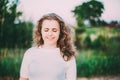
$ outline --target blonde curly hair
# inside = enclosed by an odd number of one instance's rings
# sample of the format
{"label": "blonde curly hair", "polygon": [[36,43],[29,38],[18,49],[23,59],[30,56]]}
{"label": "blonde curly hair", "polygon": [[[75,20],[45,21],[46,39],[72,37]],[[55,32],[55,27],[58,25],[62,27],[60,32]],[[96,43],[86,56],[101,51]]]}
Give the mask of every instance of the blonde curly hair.
{"label": "blonde curly hair", "polygon": [[59,47],[61,52],[62,52],[62,55],[65,61],[66,60],[67,61],[71,59],[72,56],[76,56],[76,51],[72,41],[70,32],[71,32],[70,28],[69,27],[65,25],[65,23],[61,17],[54,13],[50,13],[45,15],[38,21],[38,25],[36,26],[35,27],[33,31],[33,44],[34,46],[38,46],[38,47],[44,44],[44,42],[42,38],[41,30],[42,28],[42,24],[44,20],[55,20],[59,23],[60,27],[60,33],[59,38],[57,42],[57,47]]}

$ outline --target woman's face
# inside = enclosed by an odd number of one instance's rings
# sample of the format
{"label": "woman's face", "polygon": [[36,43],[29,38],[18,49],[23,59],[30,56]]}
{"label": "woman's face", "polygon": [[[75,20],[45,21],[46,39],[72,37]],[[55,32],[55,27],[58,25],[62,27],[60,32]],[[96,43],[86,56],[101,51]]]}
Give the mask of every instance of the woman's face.
{"label": "woman's face", "polygon": [[60,32],[60,27],[59,23],[55,20],[44,20],[42,24],[42,27],[41,32],[43,40],[45,45],[47,44],[48,45],[54,45],[52,46],[56,45],[57,47],[57,42],[59,38]]}

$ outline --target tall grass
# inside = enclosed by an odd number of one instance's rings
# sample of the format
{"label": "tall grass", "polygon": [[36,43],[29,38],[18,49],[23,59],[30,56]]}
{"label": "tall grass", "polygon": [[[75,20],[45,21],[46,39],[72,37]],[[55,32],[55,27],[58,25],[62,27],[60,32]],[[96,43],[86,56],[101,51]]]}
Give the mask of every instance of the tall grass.
{"label": "tall grass", "polygon": [[119,75],[120,73],[120,55],[117,55],[113,53],[114,54],[108,54],[110,55],[103,53],[105,52],[101,52],[96,50],[85,50],[87,51],[82,50],[80,52],[79,50],[79,55],[77,59],[77,75],[80,77],[86,77],[99,76],[114,75]]}
{"label": "tall grass", "polygon": [[1,49],[0,52],[0,78],[1,76],[4,80],[4,78],[9,78],[7,77],[11,78],[10,77],[14,79],[19,78],[19,74],[22,58],[25,51],[25,49],[18,49],[20,48],[13,49],[3,48],[5,49]]}
{"label": "tall grass", "polygon": [[81,35],[77,34],[81,37],[78,37],[80,41],[81,45],[80,50],[78,46],[79,51],[79,55],[77,61],[77,68],[78,70],[77,75],[80,76],[88,77],[91,76],[108,75],[116,75],[120,74],[120,29],[118,28],[86,28],[84,33],[80,34]]}
{"label": "tall grass", "polygon": [[[78,36],[78,38],[82,38],[83,39],[78,39],[81,44],[81,48],[80,49],[78,48],[79,57],[78,55],[77,60],[77,75],[80,76],[87,77],[91,76],[108,75],[115,75],[120,74],[120,29],[114,29],[96,28],[88,28],[84,31],[86,32],[81,34],[76,36]],[[15,49],[6,48],[2,48],[4,49],[0,49],[0,78],[2,78],[2,80],[9,80],[6,78],[11,78],[11,80],[17,80],[19,78],[19,74],[21,63],[23,56],[24,53],[26,49],[14,48]]]}

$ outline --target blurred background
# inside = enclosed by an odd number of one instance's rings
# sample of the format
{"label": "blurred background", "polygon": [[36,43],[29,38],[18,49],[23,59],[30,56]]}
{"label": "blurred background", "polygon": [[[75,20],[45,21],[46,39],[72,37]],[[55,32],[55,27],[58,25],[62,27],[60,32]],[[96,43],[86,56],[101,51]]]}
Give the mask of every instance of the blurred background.
{"label": "blurred background", "polygon": [[16,0],[0,0],[0,80],[18,80],[21,63],[24,53],[27,49],[31,47],[32,41],[32,31],[33,27],[37,24],[37,22],[41,17],[43,15],[49,13],[55,13],[61,16],[65,21],[65,22],[73,28],[75,32],[74,41],[74,43],[76,47],[78,52],[78,56],[76,60],[77,64],[77,77],[81,80],[85,80],[82,78],[90,79],[88,78],[95,77],[104,77],[104,79],[102,80],[105,80],[105,77],[119,77],[119,78],[113,80],[120,80],[120,11],[119,12],[120,4],[120,0],[68,0]]}

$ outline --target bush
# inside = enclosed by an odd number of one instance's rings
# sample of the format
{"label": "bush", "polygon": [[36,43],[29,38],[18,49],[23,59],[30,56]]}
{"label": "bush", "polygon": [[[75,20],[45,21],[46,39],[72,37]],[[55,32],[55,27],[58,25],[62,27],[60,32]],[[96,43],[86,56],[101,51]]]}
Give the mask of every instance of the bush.
{"label": "bush", "polygon": [[99,35],[97,39],[94,40],[91,44],[91,48],[93,49],[102,50],[106,50],[107,46],[106,42],[107,40],[105,36],[103,35]]}
{"label": "bush", "polygon": [[21,64],[22,58],[18,56],[13,56],[15,57],[9,57],[3,58],[0,62],[0,76],[5,77],[7,76],[17,78],[19,77],[20,66]]}
{"label": "bush", "polygon": [[[18,80],[19,76],[20,68],[23,55],[26,49],[15,48],[13,49],[14,48],[9,49],[7,48],[3,48],[5,49],[1,49],[0,52],[0,78],[2,78],[2,80]],[[7,79],[8,78],[10,79]]]}
{"label": "bush", "polygon": [[92,42],[90,36],[87,36],[83,42],[84,45],[82,46],[86,49],[90,49],[92,45],[91,46]]}
{"label": "bush", "polygon": [[95,50],[87,50],[85,51],[81,51],[80,50],[79,55],[77,59],[77,75],[80,77],[89,77],[93,76],[108,75],[116,75],[120,73],[120,68],[119,70],[120,64],[119,65],[120,60],[120,56],[115,57],[114,53],[113,55],[109,55],[109,56],[107,55],[103,52],[102,52]]}

